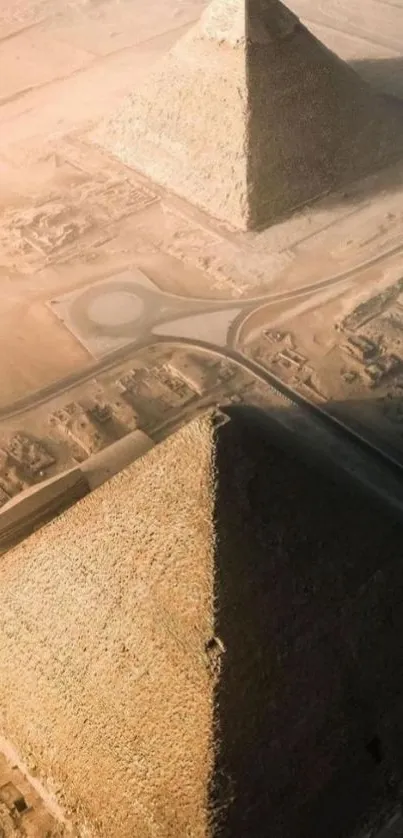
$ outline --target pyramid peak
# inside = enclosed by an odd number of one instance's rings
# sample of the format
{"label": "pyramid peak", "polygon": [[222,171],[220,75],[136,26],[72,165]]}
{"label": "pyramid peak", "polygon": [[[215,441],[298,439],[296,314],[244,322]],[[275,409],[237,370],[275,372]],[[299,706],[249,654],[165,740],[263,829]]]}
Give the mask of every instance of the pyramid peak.
{"label": "pyramid peak", "polygon": [[207,7],[200,21],[200,30],[202,37],[221,42],[226,42],[233,46],[241,44],[245,38],[245,0],[217,0]]}
{"label": "pyramid peak", "polygon": [[239,46],[247,41],[255,43],[268,43],[282,39],[293,33],[299,22],[298,18],[278,0],[216,0],[207,7],[200,21],[200,30],[202,37],[221,42],[225,42],[232,46]]}

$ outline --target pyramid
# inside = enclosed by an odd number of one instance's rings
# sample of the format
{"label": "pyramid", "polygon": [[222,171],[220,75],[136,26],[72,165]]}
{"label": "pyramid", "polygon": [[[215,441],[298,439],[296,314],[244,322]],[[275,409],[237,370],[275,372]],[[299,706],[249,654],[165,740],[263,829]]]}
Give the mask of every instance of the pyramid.
{"label": "pyramid", "polygon": [[[329,478],[273,427],[254,424],[249,414],[234,408],[232,417],[213,412],[198,418],[0,559],[0,736],[5,735],[47,786],[59,790],[60,801],[82,836],[128,838],[301,838],[350,836],[362,812],[382,795],[390,771],[402,780],[403,702],[402,523],[375,506],[355,485]],[[383,758],[382,773],[370,753],[378,736]]]}
{"label": "pyramid", "polygon": [[160,62],[149,79],[124,102],[117,114],[97,129],[93,139],[127,164],[203,210],[234,227],[245,230],[267,226],[301,206],[372,171],[402,149],[403,123],[398,104],[378,96],[345,64],[316,39],[279,0],[214,0],[196,25]]}

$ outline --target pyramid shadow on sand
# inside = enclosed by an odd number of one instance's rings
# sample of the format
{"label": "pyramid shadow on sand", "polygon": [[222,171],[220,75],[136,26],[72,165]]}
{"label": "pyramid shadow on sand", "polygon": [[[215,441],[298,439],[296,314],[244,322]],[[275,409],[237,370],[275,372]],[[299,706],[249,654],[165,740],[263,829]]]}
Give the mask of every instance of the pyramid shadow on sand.
{"label": "pyramid shadow on sand", "polygon": [[214,0],[195,27],[161,60],[147,83],[124,102],[118,114],[98,129],[93,138],[121,160],[218,219],[244,230],[266,227],[312,201],[369,174],[403,154],[403,118],[401,104],[374,91],[348,66],[317,40],[279,0]]}
{"label": "pyramid shadow on sand", "polygon": [[368,83],[380,92],[403,99],[403,56],[390,58],[362,59],[351,62],[352,68]]}

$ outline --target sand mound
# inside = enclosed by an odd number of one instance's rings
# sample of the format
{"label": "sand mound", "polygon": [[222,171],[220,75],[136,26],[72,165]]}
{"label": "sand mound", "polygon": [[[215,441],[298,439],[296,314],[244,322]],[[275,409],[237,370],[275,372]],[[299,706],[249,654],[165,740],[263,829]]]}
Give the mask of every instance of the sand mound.
{"label": "sand mound", "polygon": [[192,30],[163,59],[145,85],[125,101],[119,112],[97,130],[93,139],[129,165],[213,215],[243,230],[270,224],[300,206],[373,170],[403,148],[403,119],[398,105],[376,95],[351,69],[324,46],[278,0],[215,0]]}

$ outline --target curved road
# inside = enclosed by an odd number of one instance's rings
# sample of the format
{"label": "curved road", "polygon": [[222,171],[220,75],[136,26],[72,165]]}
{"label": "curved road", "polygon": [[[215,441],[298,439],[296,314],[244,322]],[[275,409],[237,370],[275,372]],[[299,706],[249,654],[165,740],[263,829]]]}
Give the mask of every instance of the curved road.
{"label": "curved road", "polygon": [[[206,300],[185,298],[145,288],[136,288],[139,298],[149,303],[148,310],[139,319],[140,334],[137,338],[81,371],[0,409],[0,420],[13,418],[45,403],[52,398],[67,393],[75,387],[111,370],[116,366],[127,360],[141,349],[163,343],[175,344],[198,349],[231,361],[263,383],[290,405],[297,406],[315,417],[334,431],[338,435],[348,439],[401,474],[403,466],[397,459],[392,449],[380,448],[357,432],[326,412],[323,408],[311,402],[257,362],[245,356],[233,341],[235,324],[239,335],[239,329],[252,312],[265,307],[311,295],[337,284],[345,282],[360,272],[402,251],[402,244],[347,271],[295,290],[244,300]],[[235,308],[243,308],[242,313],[228,330],[226,345],[219,346],[205,340],[182,338],[174,334],[158,337],[151,334],[154,325],[168,325],[170,321],[203,315],[208,319],[209,314],[228,311]]]}
{"label": "curved road", "polygon": [[[180,301],[189,307],[187,314],[183,313],[183,317],[189,316],[189,309],[193,309],[192,314],[213,312],[242,306],[245,310],[243,322],[255,311],[262,307],[289,301],[310,295],[351,279],[358,274],[403,251],[403,245],[400,244],[340,273],[314,283],[303,286],[298,289],[241,300],[217,300],[182,297],[178,295],[158,294],[157,288],[152,294],[165,296],[173,301]],[[111,353],[105,358],[96,362],[86,369],[74,374],[1,408],[0,406],[0,420],[5,420],[44,404],[48,399],[60,395],[100,374],[108,371],[118,364],[128,359],[133,352],[149,345],[149,338],[145,336],[144,339],[136,340]],[[241,317],[233,325],[238,331],[242,328]],[[231,346],[236,349],[236,340],[231,336]],[[180,315],[176,314],[175,319],[179,319]],[[169,319],[174,319],[172,312]],[[156,342],[155,337],[152,342]]]}
{"label": "curved road", "polygon": [[[379,447],[337,418],[332,416],[321,407],[307,399],[257,362],[251,359],[234,349],[219,347],[204,341],[181,338],[168,338],[160,337],[152,340],[143,342],[142,348],[158,344],[176,345],[198,350],[231,362],[261,382],[279,397],[289,407],[296,406],[304,410],[342,439],[351,442],[361,450],[389,467],[401,476],[403,469],[403,462],[399,462],[396,458],[393,451]],[[91,380],[96,373],[93,368],[88,370],[85,376],[79,374],[72,380],[65,381],[65,386],[60,389],[60,384],[56,384],[37,395],[36,406],[47,401],[53,396],[66,392],[86,380]],[[108,359],[108,364],[100,362],[97,366],[101,372],[111,369],[118,363],[130,356],[133,349],[126,347]],[[34,406],[31,399],[29,406],[22,407],[18,410],[14,410],[13,416]],[[135,344],[135,350],[139,350],[139,344]]]}

